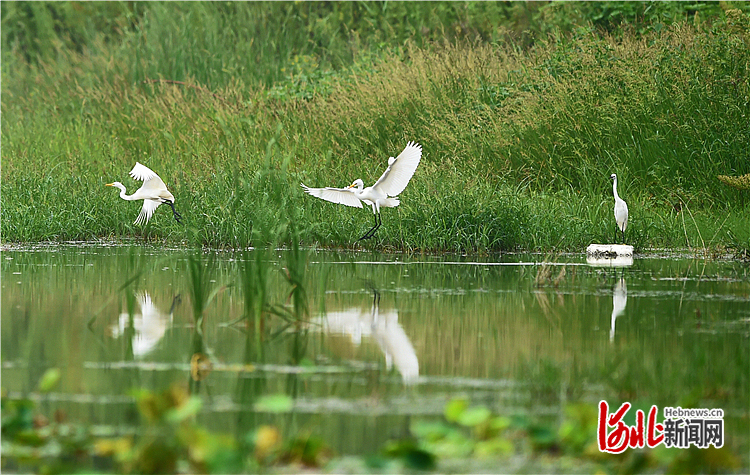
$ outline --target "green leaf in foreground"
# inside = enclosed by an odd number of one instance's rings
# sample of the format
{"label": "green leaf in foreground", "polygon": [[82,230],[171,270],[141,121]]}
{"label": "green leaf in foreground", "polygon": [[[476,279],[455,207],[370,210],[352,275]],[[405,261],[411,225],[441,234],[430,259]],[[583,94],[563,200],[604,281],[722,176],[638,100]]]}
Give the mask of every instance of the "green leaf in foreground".
{"label": "green leaf in foreground", "polygon": [[410,427],[411,433],[418,438],[430,442],[437,441],[446,437],[456,430],[442,422],[437,422],[420,420],[412,423]]}
{"label": "green leaf in foreground", "polygon": [[59,368],[49,368],[44,374],[40,380],[38,385],[39,391],[43,393],[47,393],[54,389],[58,384],[61,378],[61,373]]}
{"label": "green leaf in foreground", "polygon": [[457,422],[461,425],[468,427],[475,427],[486,422],[491,416],[490,410],[483,406],[473,407],[462,412],[458,418]]}
{"label": "green leaf in foreground", "polygon": [[446,419],[451,422],[457,422],[462,413],[465,411],[468,406],[467,400],[463,399],[452,399],[446,406],[444,410],[444,414]]}
{"label": "green leaf in foreground", "polygon": [[254,406],[255,410],[263,412],[282,413],[290,412],[294,405],[292,398],[284,394],[278,394],[274,395],[270,395],[264,396],[258,399]]}
{"label": "green leaf in foreground", "polygon": [[200,410],[202,406],[202,399],[196,396],[192,396],[167,412],[166,419],[172,422],[181,422],[196,415]]}
{"label": "green leaf in foreground", "polygon": [[429,470],[435,468],[436,464],[436,456],[432,453],[426,450],[422,449],[415,440],[408,440],[388,441],[384,447],[384,453],[388,456],[400,459],[406,467],[421,470]]}

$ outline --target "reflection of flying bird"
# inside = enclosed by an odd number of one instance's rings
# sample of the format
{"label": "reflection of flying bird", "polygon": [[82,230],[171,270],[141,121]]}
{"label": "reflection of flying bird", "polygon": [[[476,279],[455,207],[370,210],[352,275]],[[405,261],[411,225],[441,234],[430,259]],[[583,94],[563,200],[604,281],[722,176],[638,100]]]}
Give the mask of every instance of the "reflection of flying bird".
{"label": "reflection of flying bird", "polygon": [[126,188],[122,183],[118,182],[109,183],[104,186],[113,186],[121,189],[120,196],[122,199],[131,201],[138,200],[144,200],[143,207],[134,224],[146,224],[160,204],[167,203],[172,209],[174,217],[179,224],[181,216],[176,210],[174,206],[175,198],[158,175],[146,166],[137,162],[129,174],[131,177],[144,183],[136,192],[131,195],[126,195]]}
{"label": "reflection of flying bird", "polygon": [[613,307],[611,319],[610,341],[614,341],[616,319],[623,313],[627,303],[627,289],[624,277],[621,275],[613,290]]}
{"label": "reflection of flying bird", "polygon": [[[180,301],[179,295],[174,298],[168,314],[160,312],[154,304],[148,292],[144,292],[136,297],[140,308],[140,314],[133,314],[133,326],[134,332],[132,340],[133,350],[133,356],[142,356],[152,351],[164,335],[168,327],[172,322],[174,309]],[[130,317],[128,313],[122,313],[119,317],[118,324],[112,326],[112,335],[116,338],[124,334],[129,325]]]}
{"label": "reflection of flying bird", "polygon": [[369,313],[359,308],[352,308],[337,312],[329,312],[318,320],[324,331],[331,333],[346,334],[350,336],[354,344],[358,346],[361,342],[363,336],[374,338],[385,357],[386,366],[389,370],[394,366],[401,375],[404,382],[408,384],[412,383],[419,377],[419,362],[415,351],[403,328],[398,322],[398,312],[394,310],[381,311],[379,307],[380,294],[375,292],[372,306]]}
{"label": "reflection of flying bird", "polygon": [[613,182],[613,193],[615,201],[614,211],[614,215],[616,219],[617,228],[621,231],[623,244],[625,242],[624,233],[627,226],[628,216],[628,208],[626,202],[620,198],[617,192],[617,178],[616,174],[612,174],[610,178]]}
{"label": "reflection of flying bird", "polygon": [[422,146],[414,142],[409,142],[397,158],[390,157],[388,161],[388,168],[373,186],[364,188],[364,184],[361,179],[357,179],[349,186],[345,188],[310,188],[301,183],[302,188],[310,195],[335,203],[343,204],[347,206],[362,208],[362,201],[371,206],[375,219],[375,225],[362,236],[360,240],[371,238],[382,224],[380,213],[380,207],[397,207],[400,202],[396,197],[403,191],[414,174],[421,159]]}
{"label": "reflection of flying bird", "polygon": [[371,327],[374,336],[385,356],[386,366],[389,370],[395,365],[405,383],[413,383],[419,375],[419,363],[414,349],[402,326],[398,322],[398,314],[396,310],[380,312],[379,307],[380,295],[376,292],[371,309]]}

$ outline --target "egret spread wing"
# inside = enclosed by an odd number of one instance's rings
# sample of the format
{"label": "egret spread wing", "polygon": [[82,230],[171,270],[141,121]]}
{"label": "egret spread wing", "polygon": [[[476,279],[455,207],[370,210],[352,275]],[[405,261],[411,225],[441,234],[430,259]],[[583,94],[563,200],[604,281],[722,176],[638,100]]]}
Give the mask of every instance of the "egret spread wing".
{"label": "egret spread wing", "polygon": [[141,314],[144,316],[150,316],[158,313],[158,311],[153,303],[149,293],[144,291],[142,294],[138,295],[138,301],[141,308]]}
{"label": "egret spread wing", "polygon": [[373,188],[378,188],[389,196],[398,196],[405,188],[414,174],[421,160],[422,146],[414,142],[409,142],[402,152],[394,159],[390,159],[388,168],[373,186]]}
{"label": "egret spread wing", "polygon": [[132,178],[145,182],[141,187],[133,196],[139,199],[156,199],[158,198],[174,202],[174,197],[168,189],[165,183],[157,174],[147,167],[137,162],[130,174]]}
{"label": "egret spread wing", "polygon": [[137,162],[133,168],[129,173],[131,177],[137,180],[142,181],[146,181],[158,176],[157,174],[147,167],[143,165]]}
{"label": "egret spread wing", "polygon": [[146,180],[142,186],[143,189],[154,190],[167,190],[166,185],[160,177],[154,174],[152,178]]}
{"label": "egret spread wing", "polygon": [[149,199],[144,199],[144,201],[142,209],[135,221],[134,224],[138,225],[142,223],[145,224],[149,221],[155,211],[162,202]]}
{"label": "egret spread wing", "polygon": [[348,206],[361,208],[363,207],[361,201],[354,194],[351,188],[335,188],[331,187],[321,188],[310,188],[303,184],[300,184],[306,192],[311,195],[330,202],[341,204]]}

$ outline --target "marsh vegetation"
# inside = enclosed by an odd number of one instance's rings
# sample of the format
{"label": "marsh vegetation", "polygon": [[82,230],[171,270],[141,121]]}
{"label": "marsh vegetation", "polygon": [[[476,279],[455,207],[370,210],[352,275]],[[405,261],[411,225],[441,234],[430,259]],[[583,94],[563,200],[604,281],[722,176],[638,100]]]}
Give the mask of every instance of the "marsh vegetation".
{"label": "marsh vegetation", "polygon": [[[387,160],[412,139],[424,144],[424,160],[394,216],[369,245],[384,250],[482,252],[509,250],[580,250],[590,243],[615,240],[608,175],[620,176],[620,193],[632,209],[627,239],[638,248],[671,247],[746,253],[750,239],[748,192],[727,185],[716,177],[750,174],[747,109],[750,93],[746,4],[721,4],[674,5],[640,4],[645,11],[592,6],[496,4],[210,4],[40,4],[20,2],[3,7],[2,235],[5,241],[78,240],[137,237],[220,247],[246,247],[257,237],[270,242],[277,228],[293,216],[303,244],[350,248],[366,227],[367,214],[307,199],[297,184],[346,186],[355,178],[376,179]],[[173,192],[188,224],[182,227],[159,215],[145,228],[130,225],[132,209],[102,186],[123,177],[137,160],[158,171]],[[575,13],[582,22],[571,24],[561,20]]]}

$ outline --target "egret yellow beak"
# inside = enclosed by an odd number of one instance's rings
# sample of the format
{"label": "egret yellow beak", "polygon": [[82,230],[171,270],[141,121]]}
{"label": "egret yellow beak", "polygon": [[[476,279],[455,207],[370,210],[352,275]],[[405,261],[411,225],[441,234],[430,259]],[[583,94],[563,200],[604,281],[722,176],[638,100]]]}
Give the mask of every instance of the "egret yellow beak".
{"label": "egret yellow beak", "polygon": [[107,183],[109,184],[105,184],[105,186],[114,186],[114,183]]}
{"label": "egret yellow beak", "polygon": [[352,184],[348,186],[347,189],[348,189],[352,188],[356,186],[355,184]]}

